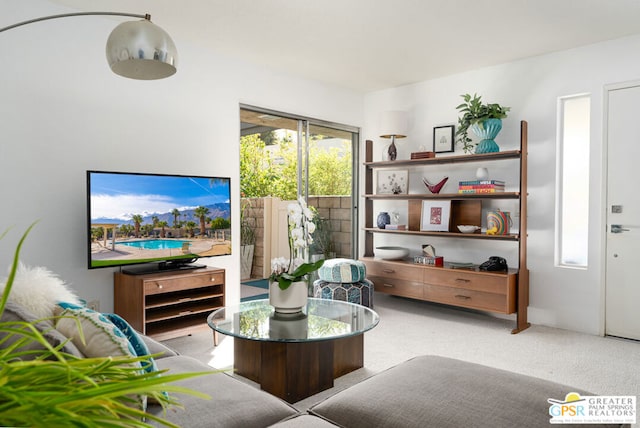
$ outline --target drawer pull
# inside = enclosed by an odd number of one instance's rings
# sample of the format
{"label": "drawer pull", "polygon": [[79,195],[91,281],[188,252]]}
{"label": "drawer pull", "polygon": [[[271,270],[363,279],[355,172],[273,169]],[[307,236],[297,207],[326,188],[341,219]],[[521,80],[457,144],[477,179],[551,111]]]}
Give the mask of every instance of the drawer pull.
{"label": "drawer pull", "polygon": [[455,282],[467,283],[471,282],[471,280],[462,278],[457,278],[456,277]]}
{"label": "drawer pull", "polygon": [[395,273],[395,270],[391,269],[383,269],[383,272],[388,274]]}
{"label": "drawer pull", "polygon": [[455,295],[455,298],[465,300],[469,300],[472,298],[469,296],[461,295],[457,294],[459,295]]}
{"label": "drawer pull", "polygon": [[163,289],[163,285],[161,284],[157,284],[157,286],[159,289]]}
{"label": "drawer pull", "polygon": [[384,282],[383,286],[389,288],[393,288],[394,286],[393,284],[385,283]]}

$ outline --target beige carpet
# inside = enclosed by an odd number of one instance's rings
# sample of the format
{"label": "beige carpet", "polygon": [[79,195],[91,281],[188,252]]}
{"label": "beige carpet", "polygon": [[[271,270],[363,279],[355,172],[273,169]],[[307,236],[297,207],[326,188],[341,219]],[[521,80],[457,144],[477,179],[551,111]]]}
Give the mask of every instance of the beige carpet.
{"label": "beige carpet", "polygon": [[[379,325],[365,334],[365,367],[335,380],[335,387],[294,404],[297,408],[302,409],[376,373],[418,355],[431,354],[460,359],[538,377],[588,390],[600,395],[640,395],[640,342],[578,333],[536,325],[516,335],[509,334],[515,322],[470,311],[466,311],[430,303],[393,297],[376,293],[374,309],[381,317]],[[166,341],[167,345],[217,368],[231,368],[233,363],[233,339],[226,336],[214,350],[210,333],[205,332]]]}

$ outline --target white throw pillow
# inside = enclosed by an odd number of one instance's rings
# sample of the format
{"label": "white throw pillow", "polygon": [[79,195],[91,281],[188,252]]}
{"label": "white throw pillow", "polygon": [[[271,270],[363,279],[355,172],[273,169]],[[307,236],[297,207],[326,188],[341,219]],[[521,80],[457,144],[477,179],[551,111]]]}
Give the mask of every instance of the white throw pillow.
{"label": "white throw pillow", "polygon": [[[74,292],[70,290],[60,278],[44,267],[28,267],[21,263],[18,267],[12,288],[9,297],[9,301],[22,306],[35,315],[37,319],[48,318],[53,316],[58,302],[65,302],[74,303],[78,305],[82,304]],[[6,281],[6,277],[0,284],[0,294],[4,291]]]}

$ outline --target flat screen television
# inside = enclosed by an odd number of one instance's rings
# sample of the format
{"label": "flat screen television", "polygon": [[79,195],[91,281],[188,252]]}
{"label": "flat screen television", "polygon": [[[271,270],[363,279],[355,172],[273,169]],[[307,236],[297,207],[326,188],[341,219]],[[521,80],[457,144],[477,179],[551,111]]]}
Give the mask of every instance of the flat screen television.
{"label": "flat screen television", "polygon": [[[230,177],[213,177],[100,171],[87,171],[87,209],[88,265],[90,269],[126,266],[123,272],[135,274],[168,270],[179,270],[202,267],[193,263],[200,258],[227,255],[231,254],[231,242]],[[129,269],[128,265],[139,265]]]}

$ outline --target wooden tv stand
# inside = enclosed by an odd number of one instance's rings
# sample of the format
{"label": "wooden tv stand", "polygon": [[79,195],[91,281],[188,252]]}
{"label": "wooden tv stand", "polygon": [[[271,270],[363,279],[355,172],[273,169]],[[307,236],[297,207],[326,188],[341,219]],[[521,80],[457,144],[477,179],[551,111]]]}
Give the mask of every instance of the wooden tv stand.
{"label": "wooden tv stand", "polygon": [[116,272],[114,280],[114,312],[129,322],[133,328],[155,339],[160,340],[187,335],[200,330],[208,330],[206,319],[209,313],[225,305],[225,270],[218,268],[204,268],[190,271],[180,271],[135,275]]}

